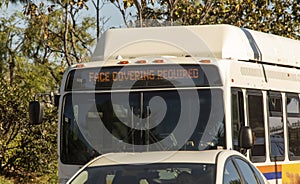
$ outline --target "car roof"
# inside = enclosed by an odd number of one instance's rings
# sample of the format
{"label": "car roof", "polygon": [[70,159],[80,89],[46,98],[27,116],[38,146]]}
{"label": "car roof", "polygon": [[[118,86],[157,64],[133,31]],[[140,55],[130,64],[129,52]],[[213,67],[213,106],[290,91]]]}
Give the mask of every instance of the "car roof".
{"label": "car roof", "polygon": [[91,167],[98,166],[119,165],[134,164],[157,163],[201,163],[214,164],[216,161],[218,155],[223,151],[222,155],[241,155],[237,152],[232,150],[209,150],[205,151],[169,151],[147,152],[134,152],[110,153],[99,156],[94,159],[85,166]]}

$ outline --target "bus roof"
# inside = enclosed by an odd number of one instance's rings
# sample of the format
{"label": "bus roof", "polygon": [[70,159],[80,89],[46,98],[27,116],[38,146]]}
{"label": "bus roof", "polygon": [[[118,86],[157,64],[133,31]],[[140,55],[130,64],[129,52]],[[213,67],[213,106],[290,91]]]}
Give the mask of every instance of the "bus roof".
{"label": "bus roof", "polygon": [[110,29],[103,34],[99,40],[92,58],[95,60],[101,60],[114,59],[120,56],[124,58],[134,58],[142,56],[160,56],[165,55],[178,56],[211,57],[221,59],[254,60],[274,64],[300,67],[300,41],[295,40],[279,36],[241,28],[229,25],[198,25],[196,26],[184,26],[162,27],[136,28],[132,28]]}

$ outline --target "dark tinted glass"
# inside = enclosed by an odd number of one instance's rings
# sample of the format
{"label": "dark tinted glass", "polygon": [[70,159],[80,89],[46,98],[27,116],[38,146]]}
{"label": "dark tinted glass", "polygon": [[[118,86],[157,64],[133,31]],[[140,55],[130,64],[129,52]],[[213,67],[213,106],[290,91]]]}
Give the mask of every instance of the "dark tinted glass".
{"label": "dark tinted glass", "polygon": [[[219,146],[225,148],[226,143],[225,136],[223,95],[222,90],[214,89],[206,89],[204,90],[173,90],[121,93],[84,93],[68,94],[64,96],[64,106],[62,111],[61,138],[61,159],[63,163],[74,164],[84,164],[92,158],[100,154],[112,152],[153,151],[176,150],[196,150],[217,149]],[[194,93],[199,100],[199,108],[195,108],[194,104],[196,100],[193,96]],[[184,100],[180,100],[182,96]]]}
{"label": "dark tinted glass", "polygon": [[238,172],[231,159],[227,159],[229,160],[227,161],[224,169],[223,178],[223,184],[241,184],[241,182],[242,182]]}
{"label": "dark tinted glass", "polygon": [[268,98],[269,104],[268,109],[269,107],[269,124],[270,144],[270,156],[272,161],[276,160],[280,160],[280,161],[284,160],[285,145],[284,144],[284,132],[283,113],[282,100],[281,93],[277,92],[269,92]]}
{"label": "dark tinted glass", "polygon": [[240,173],[242,173],[243,177],[245,181],[245,183],[250,184],[256,184],[260,182],[257,181],[257,177],[255,176],[254,172],[251,167],[248,163],[241,159],[235,159],[236,162],[238,166]]}
{"label": "dark tinted glass", "polygon": [[287,99],[286,97],[287,103],[287,114],[288,134],[288,145],[289,149],[288,151],[290,160],[300,160],[300,138],[299,140],[300,134],[300,98],[299,94],[287,93]]}
{"label": "dark tinted glass", "polygon": [[263,107],[263,98],[262,93],[261,91],[249,90],[248,92],[247,90],[248,96],[248,116],[249,124],[252,130],[254,138],[254,144],[251,150],[250,151],[251,157],[250,157],[252,162],[261,162],[265,161],[266,157],[265,136],[264,118]]}
{"label": "dark tinted glass", "polygon": [[215,183],[215,165],[211,164],[203,164],[199,163],[195,164],[150,164],[128,165],[107,166],[103,167],[93,167],[87,168],[78,175],[70,184],[79,184],[83,183],[88,184],[138,184],[142,183],[149,184],[169,184],[173,183],[180,184],[199,184],[203,183],[207,184],[211,184]]}

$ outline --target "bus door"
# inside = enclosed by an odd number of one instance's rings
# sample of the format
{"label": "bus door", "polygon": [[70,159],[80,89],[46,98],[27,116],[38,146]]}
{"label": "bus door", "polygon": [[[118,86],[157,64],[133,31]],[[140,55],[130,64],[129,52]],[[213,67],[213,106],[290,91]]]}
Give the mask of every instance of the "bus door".
{"label": "bus door", "polygon": [[239,144],[238,146],[239,131],[242,126],[245,126],[244,109],[244,102],[243,93],[241,89],[236,88],[232,88],[231,95],[231,106],[232,126],[233,144],[233,149],[236,150],[240,151]]}

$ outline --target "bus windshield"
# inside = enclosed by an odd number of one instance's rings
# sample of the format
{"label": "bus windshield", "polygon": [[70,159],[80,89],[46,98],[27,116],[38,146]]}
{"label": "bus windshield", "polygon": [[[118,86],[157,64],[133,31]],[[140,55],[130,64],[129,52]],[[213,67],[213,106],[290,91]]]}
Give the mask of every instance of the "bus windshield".
{"label": "bus windshield", "polygon": [[[61,154],[61,159],[63,163],[74,164],[84,164],[94,157],[104,153],[115,152],[150,151],[173,150],[193,150],[216,149],[218,146],[225,147],[224,122],[224,109],[221,89],[214,89],[180,90],[175,90],[147,91],[98,93],[69,93],[64,96],[64,105],[62,113]],[[198,97],[199,103],[196,103]]]}

